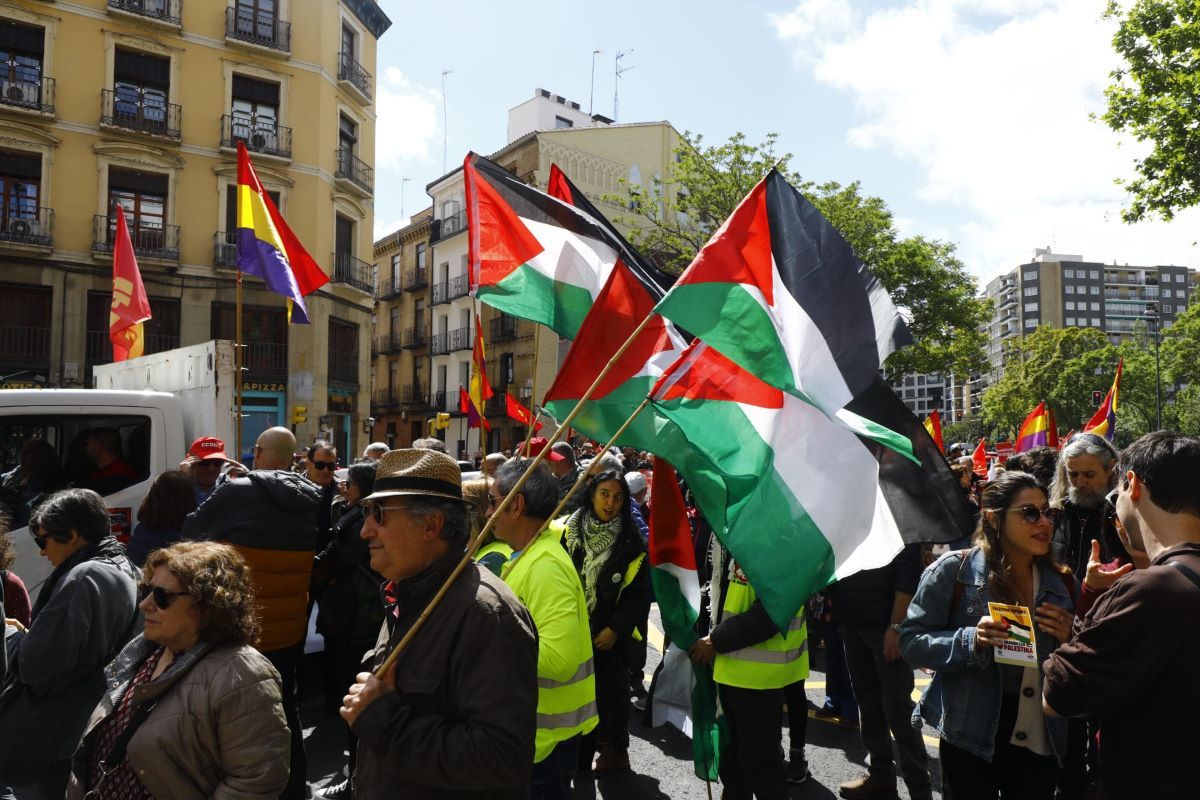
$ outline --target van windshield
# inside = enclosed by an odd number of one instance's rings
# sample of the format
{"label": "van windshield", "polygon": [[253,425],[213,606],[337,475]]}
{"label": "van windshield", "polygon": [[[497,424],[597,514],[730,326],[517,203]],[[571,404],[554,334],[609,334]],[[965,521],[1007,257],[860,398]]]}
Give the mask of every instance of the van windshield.
{"label": "van windshield", "polygon": [[91,414],[31,414],[0,417],[0,507],[9,516],[11,529],[27,525],[31,511],[54,492],[65,487],[90,488],[105,496],[144,480],[149,476],[151,424],[148,417],[139,415]]}

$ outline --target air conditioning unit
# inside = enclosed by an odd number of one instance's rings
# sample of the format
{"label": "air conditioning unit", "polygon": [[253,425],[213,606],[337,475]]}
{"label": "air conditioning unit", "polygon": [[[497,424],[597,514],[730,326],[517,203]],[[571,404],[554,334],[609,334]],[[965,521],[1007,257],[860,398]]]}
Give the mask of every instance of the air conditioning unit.
{"label": "air conditioning unit", "polygon": [[39,92],[36,84],[21,82],[12,82],[0,82],[0,92],[6,102],[27,105],[37,105]]}
{"label": "air conditioning unit", "polygon": [[266,135],[260,132],[255,132],[250,139],[250,144],[253,149],[260,150],[265,148],[268,142]]}
{"label": "air conditioning unit", "polygon": [[9,231],[11,235],[26,237],[32,233],[32,221],[21,219],[9,221]]}

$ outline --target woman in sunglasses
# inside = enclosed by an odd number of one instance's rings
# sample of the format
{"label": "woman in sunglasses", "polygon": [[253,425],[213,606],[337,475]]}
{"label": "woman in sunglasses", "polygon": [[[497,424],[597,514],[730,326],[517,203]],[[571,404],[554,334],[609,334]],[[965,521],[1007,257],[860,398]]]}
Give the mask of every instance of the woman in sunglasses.
{"label": "woman in sunglasses", "polygon": [[[913,666],[937,670],[918,707],[922,717],[939,731],[944,798],[1036,800],[1054,796],[1057,766],[1066,748],[1066,720],[1042,716],[1040,664],[1069,636],[1078,586],[1071,572],[1054,561],[1049,551],[1058,510],[1049,506],[1046,493],[1032,475],[1015,471],[1003,473],[982,491],[980,521],[971,550],[947,553],[925,570],[900,632],[902,655]],[[1028,607],[1034,620],[1037,663],[1025,668],[996,663],[992,649],[1007,639],[1007,626],[993,621],[989,613],[989,601]]]}
{"label": "woman in sunglasses", "polygon": [[138,589],[139,607],[145,618],[144,633],[134,638],[105,670],[105,692],[88,721],[73,762],[69,798],[138,800],[144,798],[276,797],[288,781],[290,737],[282,708],[280,678],[268,660],[249,645],[258,635],[259,624],[245,560],[230,546],[211,542],[183,542],[149,554]]}
{"label": "woman in sunglasses", "polygon": [[62,797],[66,790],[71,756],[90,711],[103,693],[103,669],[135,632],[138,621],[136,605],[136,571],[125,556],[124,548],[111,534],[109,513],[100,495],[85,489],[69,489],[54,494],[34,512],[28,528],[42,554],[54,567],[33,605],[29,630],[14,635],[10,668],[18,683],[5,691],[0,716],[0,782],[21,786],[36,784],[43,797]]}

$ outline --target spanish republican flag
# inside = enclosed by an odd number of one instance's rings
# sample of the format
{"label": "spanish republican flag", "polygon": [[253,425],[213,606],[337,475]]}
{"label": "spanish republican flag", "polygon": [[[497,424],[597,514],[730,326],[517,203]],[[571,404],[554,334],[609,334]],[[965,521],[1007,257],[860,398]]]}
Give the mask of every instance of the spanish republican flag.
{"label": "spanish republican flag", "polygon": [[114,245],[112,300],[110,314],[110,337],[113,347],[113,361],[118,362],[144,355],[144,339],[142,322],[151,318],[151,311],[140,274],[125,217],[123,208],[117,203],[113,208],[116,219],[116,233]]}
{"label": "spanish republican flag", "polygon": [[933,409],[923,424],[925,428],[941,452],[945,453],[940,415],[937,409]]}
{"label": "spanish republican flag", "polygon": [[481,322],[477,315],[475,321],[475,341],[472,358],[472,366],[469,387],[467,394],[467,407],[465,411],[468,421],[468,428],[477,427],[490,432],[490,425],[484,415],[484,409],[485,401],[493,396],[494,392],[487,379],[485,368],[485,354]]}
{"label": "spanish republican flag", "polygon": [[1025,418],[1018,432],[1014,453],[1020,453],[1041,446],[1058,447],[1057,433],[1053,415],[1047,404],[1043,401]]}
{"label": "spanish republican flag", "polygon": [[287,298],[288,322],[309,323],[303,298],[331,280],[311,257],[285,222],[256,175],[243,142],[238,141],[237,223],[237,264],[241,272],[262,278],[270,290]]}
{"label": "spanish republican flag", "polygon": [[1102,404],[1093,417],[1083,428],[1083,433],[1092,433],[1103,437],[1109,441],[1113,441],[1115,434],[1119,389],[1121,377],[1123,370],[1123,358],[1118,363],[1114,381]]}

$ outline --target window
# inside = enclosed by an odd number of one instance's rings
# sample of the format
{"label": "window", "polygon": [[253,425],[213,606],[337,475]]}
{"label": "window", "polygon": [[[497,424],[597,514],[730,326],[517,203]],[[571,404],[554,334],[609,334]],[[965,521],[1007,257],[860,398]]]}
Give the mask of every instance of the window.
{"label": "window", "polygon": [[1037,312],[1039,309],[1039,303],[1035,302],[1029,303],[1024,303],[1024,312]]}
{"label": "window", "polygon": [[1090,270],[1088,276],[1090,280],[1100,280],[1100,275],[1099,271],[1095,270]]}
{"label": "window", "polygon": [[339,116],[339,167],[344,174],[353,174],[353,163],[351,159],[355,150],[357,142],[357,124],[344,114]]}
{"label": "window", "polygon": [[515,359],[513,353],[503,353],[500,359],[500,386],[506,387],[515,383]]}
{"label": "window", "polygon": [[41,157],[37,154],[6,151],[0,151],[0,231],[0,235],[16,234],[25,229],[17,224],[24,221],[31,233],[38,222],[40,199]]}
{"label": "window", "polygon": [[358,385],[358,326],[350,323],[330,318],[328,330],[328,374],[330,382],[334,383]]}
{"label": "window", "polygon": [[1097,317],[1093,317],[1091,320],[1091,325],[1098,328],[1101,327],[1101,319]]}
{"label": "window", "polygon": [[1038,279],[1038,270],[1028,270],[1023,273],[1023,279],[1027,281],[1033,281]]}
{"label": "window", "polygon": [[[174,299],[150,297],[149,301],[151,310],[151,318],[143,323],[144,349],[145,354],[157,353],[177,347],[180,342],[180,302]],[[109,337],[109,320],[112,297],[110,292],[89,292],[87,296],[85,353],[87,365],[110,363],[112,359],[112,349]]]}
{"label": "window", "polygon": [[926,383],[926,377],[923,375],[919,375],[917,378],[917,386],[924,386]]}
{"label": "window", "polygon": [[1024,296],[1029,297],[1038,295],[1038,287],[1026,287],[1023,291]]}
{"label": "window", "polygon": [[400,380],[399,376],[400,362],[396,360],[389,361],[388,384],[389,395],[394,397],[399,388]]}
{"label": "window", "polygon": [[251,36],[255,39],[270,42],[275,40],[275,24],[278,11],[276,0],[235,0],[237,31],[244,35]]}
{"label": "window", "polygon": [[[1090,286],[1090,294],[1094,296],[1099,296],[1100,292],[1100,286]],[[1082,292],[1082,286],[1081,288],[1081,294]]]}
{"label": "window", "polygon": [[[288,326],[285,308],[281,305],[272,307],[243,306],[243,340],[245,344],[245,366],[248,378],[286,377],[288,366]],[[211,307],[211,338],[236,339],[236,304],[213,303]]]}
{"label": "window", "polygon": [[1163,304],[1163,312],[1169,314],[1174,313],[1174,306],[1171,304]]}
{"label": "window", "polygon": [[390,310],[390,331],[394,336],[398,336],[401,331],[401,327],[400,310],[399,306],[393,306]]}
{"label": "window", "polygon": [[2,90],[1,103],[36,107],[42,105],[42,75],[44,63],[44,29],[8,21],[0,21],[0,86]]}
{"label": "window", "polygon": [[1067,279],[1071,279],[1075,278],[1075,271],[1072,269],[1063,269],[1063,277]]}
{"label": "window", "polygon": [[166,133],[175,120],[168,120],[167,108],[169,89],[170,59],[163,57],[117,47],[114,64],[114,98],[112,114],[114,124],[155,133]]}
{"label": "window", "polygon": [[391,271],[392,291],[397,290],[401,284],[401,254],[398,252],[391,257]]}
{"label": "window", "polygon": [[1075,311],[1075,305],[1074,301],[1065,301],[1065,309],[1069,311]]}
{"label": "window", "polygon": [[1038,321],[1035,317],[1034,319],[1026,319],[1023,326],[1027,329],[1035,329],[1038,325]]}
{"label": "window", "polygon": [[344,24],[341,29],[341,52],[351,58],[355,57],[356,51],[356,35],[353,29]]}
{"label": "window", "polygon": [[1066,317],[1065,322],[1066,326],[1076,326],[1076,317]]}
{"label": "window", "polygon": [[1180,283],[1185,283],[1185,275],[1181,273],[1175,275],[1175,282]]}
{"label": "window", "polygon": [[1100,311],[1100,306],[1099,302],[1090,302],[1090,310],[1095,311]]}
{"label": "window", "polygon": [[1074,285],[1069,284],[1064,286],[1064,293],[1069,295],[1075,293],[1075,289]]}
{"label": "window", "polygon": [[353,245],[354,239],[354,221],[340,215],[335,216],[335,253],[339,256],[352,256],[354,251]]}
{"label": "window", "polygon": [[[236,244],[237,216],[237,186],[232,184],[226,187],[226,198],[225,221],[226,243]],[[280,192],[268,190],[267,194],[278,209],[280,201]]]}
{"label": "window", "polygon": [[416,246],[416,266],[418,270],[424,270],[426,267],[426,243],[418,243]]}
{"label": "window", "polygon": [[906,387],[910,387],[914,385],[914,380],[913,376],[909,375],[904,377],[904,384]]}
{"label": "window", "polygon": [[235,74],[232,80],[232,123],[231,138],[244,140],[249,148],[257,151],[280,152],[278,124],[278,112],[280,104],[280,84],[258,80]]}
{"label": "window", "polygon": [[[120,170],[109,168],[109,199],[107,212],[110,216],[113,204],[120,204],[124,211],[134,247],[157,250],[166,248],[165,233],[168,180],[167,175]],[[109,218],[109,242],[115,232],[115,219]]]}
{"label": "window", "polygon": [[555,128],[560,129],[573,128],[573,122],[569,119],[555,115]]}
{"label": "window", "polygon": [[1163,298],[1172,298],[1172,289],[1162,289],[1161,294]]}

